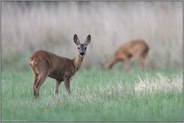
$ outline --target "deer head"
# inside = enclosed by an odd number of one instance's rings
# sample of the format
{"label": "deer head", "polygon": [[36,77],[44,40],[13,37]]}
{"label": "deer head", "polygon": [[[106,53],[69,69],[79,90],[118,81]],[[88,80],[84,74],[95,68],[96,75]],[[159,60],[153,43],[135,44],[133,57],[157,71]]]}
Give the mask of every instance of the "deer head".
{"label": "deer head", "polygon": [[85,56],[88,44],[91,42],[91,37],[92,36],[88,35],[85,41],[83,42],[85,43],[81,43],[77,35],[75,33],[74,38],[74,42],[77,46],[78,47],[78,51],[81,57],[84,57]]}

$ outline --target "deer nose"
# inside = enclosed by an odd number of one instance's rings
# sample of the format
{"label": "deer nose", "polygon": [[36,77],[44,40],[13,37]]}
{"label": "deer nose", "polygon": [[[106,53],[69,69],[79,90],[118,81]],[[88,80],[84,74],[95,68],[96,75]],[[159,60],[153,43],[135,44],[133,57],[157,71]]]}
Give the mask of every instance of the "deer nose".
{"label": "deer nose", "polygon": [[84,52],[82,52],[79,54],[83,56],[84,54]]}

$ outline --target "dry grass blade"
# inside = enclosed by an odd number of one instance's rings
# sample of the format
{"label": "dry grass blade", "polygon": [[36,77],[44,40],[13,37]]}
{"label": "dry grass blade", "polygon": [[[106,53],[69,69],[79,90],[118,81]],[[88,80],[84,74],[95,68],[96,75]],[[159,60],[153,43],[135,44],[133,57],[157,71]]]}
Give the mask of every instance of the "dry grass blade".
{"label": "dry grass blade", "polygon": [[135,92],[143,92],[150,93],[160,91],[164,91],[166,92],[172,90],[182,92],[182,74],[175,76],[171,78],[169,78],[165,76],[160,73],[159,72],[155,78],[151,77],[152,76],[145,78],[147,79],[144,79],[139,76],[138,75],[139,81],[135,86],[134,88]]}

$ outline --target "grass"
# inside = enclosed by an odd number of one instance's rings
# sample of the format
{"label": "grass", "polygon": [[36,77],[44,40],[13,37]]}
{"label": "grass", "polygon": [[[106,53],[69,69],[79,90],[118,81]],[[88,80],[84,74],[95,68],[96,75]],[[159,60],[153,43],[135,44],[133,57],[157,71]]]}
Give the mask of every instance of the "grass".
{"label": "grass", "polygon": [[[77,34],[82,43],[88,34],[91,34],[92,41],[88,48],[86,62],[82,65],[91,66],[105,62],[115,51],[122,44],[130,40],[140,38],[145,40],[148,44],[150,48],[150,55],[153,60],[154,58],[159,67],[168,67],[169,64],[181,66],[182,62],[183,20],[183,3],[178,1],[166,2],[160,2],[156,1],[152,2],[136,2],[130,1],[122,2],[50,2],[2,2],[2,50],[3,62],[13,64],[15,64],[12,58],[13,56],[16,61],[20,59],[24,61],[19,63],[24,63],[28,56],[36,50],[43,49],[51,51],[61,56],[66,56],[73,58],[77,50],[75,45],[73,42],[73,35]],[[17,57],[18,54],[21,57]],[[166,22],[162,20],[167,20]]]}
{"label": "grass", "polygon": [[[19,71],[11,69],[3,70],[2,77],[2,121],[16,121],[14,120],[22,121],[182,121],[183,112],[182,111],[182,94],[181,89],[182,83],[181,70],[175,69],[158,70],[153,72],[151,71],[141,71],[134,69],[127,73],[126,73],[120,69],[113,69],[110,71],[103,71],[102,69],[81,69],[73,78],[71,84],[71,90],[72,94],[68,96],[63,83],[61,84],[59,94],[56,98],[53,95],[54,80],[49,78],[45,81],[40,90],[40,97],[34,100],[32,89],[33,80],[31,70],[26,69]],[[135,91],[135,87],[140,83],[150,84],[148,82],[157,84],[155,91]],[[166,84],[171,83],[179,84],[179,86],[169,88],[160,87],[164,81],[168,80]],[[158,73],[163,77],[164,78],[158,78]],[[147,90],[149,90],[150,86],[145,86]]]}

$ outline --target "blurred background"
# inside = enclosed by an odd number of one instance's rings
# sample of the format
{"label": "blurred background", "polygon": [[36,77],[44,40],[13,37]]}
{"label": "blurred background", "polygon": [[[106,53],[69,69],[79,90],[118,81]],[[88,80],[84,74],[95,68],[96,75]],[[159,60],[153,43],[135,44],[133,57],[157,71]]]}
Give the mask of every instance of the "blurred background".
{"label": "blurred background", "polygon": [[89,33],[92,37],[92,41],[88,48],[88,50],[83,65],[84,68],[98,67],[110,57],[120,45],[130,40],[140,38],[145,40],[150,46],[150,55],[157,67],[163,68],[169,66],[181,68],[182,60],[182,29],[183,25],[182,14],[182,2],[2,2],[2,55],[3,69],[6,67],[15,67],[19,69],[27,68],[29,59],[32,53],[39,49],[47,50],[53,52],[58,55],[70,58],[74,58],[77,52],[77,49],[73,41],[74,34],[78,35],[79,39],[83,42]]}

